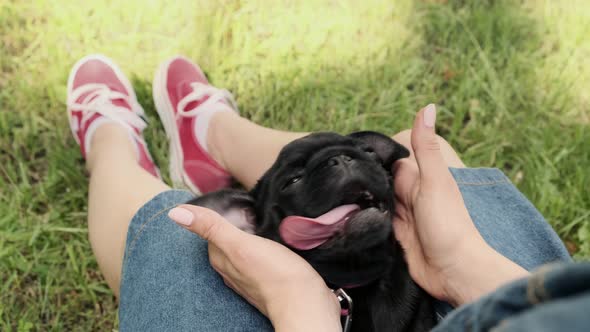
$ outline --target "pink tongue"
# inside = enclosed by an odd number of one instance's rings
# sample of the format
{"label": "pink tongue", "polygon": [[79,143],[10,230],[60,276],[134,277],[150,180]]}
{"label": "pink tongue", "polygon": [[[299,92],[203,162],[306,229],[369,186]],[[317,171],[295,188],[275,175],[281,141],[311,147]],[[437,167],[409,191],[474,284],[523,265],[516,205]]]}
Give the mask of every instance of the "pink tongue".
{"label": "pink tongue", "polygon": [[322,215],[316,218],[311,218],[299,216],[291,216],[284,218],[279,227],[279,233],[283,240],[289,245],[297,249],[304,250],[312,249],[324,243],[336,233],[341,228],[347,220],[349,215],[353,212],[361,209],[357,204],[350,204],[337,207]]}

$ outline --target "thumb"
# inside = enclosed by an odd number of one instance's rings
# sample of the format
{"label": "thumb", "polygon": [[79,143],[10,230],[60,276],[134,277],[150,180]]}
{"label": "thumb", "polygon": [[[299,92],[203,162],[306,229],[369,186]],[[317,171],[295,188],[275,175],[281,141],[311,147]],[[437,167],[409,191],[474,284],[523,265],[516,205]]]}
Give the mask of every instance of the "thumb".
{"label": "thumb", "polygon": [[242,232],[214,211],[206,208],[192,205],[181,205],[170,210],[168,214],[169,218],[181,226],[187,229],[220,248],[225,248],[232,243],[236,243]]}
{"label": "thumb", "polygon": [[446,163],[441,153],[439,140],[435,132],[436,108],[434,104],[429,104],[417,113],[411,134],[411,143],[419,169],[420,175],[420,183],[426,187],[429,187],[438,183],[442,180],[447,179],[451,176]]}

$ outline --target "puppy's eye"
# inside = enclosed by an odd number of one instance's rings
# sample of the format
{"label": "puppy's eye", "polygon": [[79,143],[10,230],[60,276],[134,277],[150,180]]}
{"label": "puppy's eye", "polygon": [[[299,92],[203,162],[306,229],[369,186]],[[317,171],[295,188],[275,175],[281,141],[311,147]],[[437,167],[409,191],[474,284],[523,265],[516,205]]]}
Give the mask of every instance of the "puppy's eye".
{"label": "puppy's eye", "polygon": [[302,177],[303,176],[296,176],[291,178],[283,185],[282,190],[284,190],[290,186],[291,185],[300,181]]}

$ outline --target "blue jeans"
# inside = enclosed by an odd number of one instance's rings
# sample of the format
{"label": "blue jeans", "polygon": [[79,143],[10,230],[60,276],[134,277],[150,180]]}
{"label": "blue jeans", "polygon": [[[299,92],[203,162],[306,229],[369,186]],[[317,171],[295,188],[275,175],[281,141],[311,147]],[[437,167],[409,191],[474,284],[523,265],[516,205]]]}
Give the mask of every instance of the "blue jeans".
{"label": "blue jeans", "polygon": [[[185,191],[172,190],[159,194],[147,203],[136,213],[129,226],[121,281],[119,319],[120,331],[271,331],[272,327],[269,321],[253,307],[227,287],[209,264],[206,241],[178,226],[167,217],[167,210],[192,198],[192,194]],[[473,221],[486,241],[499,252],[529,270],[557,260],[569,261],[570,257],[562,243],[551,227],[529,201],[514,187],[503,173],[496,169],[451,169]],[[451,308],[440,302],[437,308],[442,318]]]}
{"label": "blue jeans", "polygon": [[473,303],[456,309],[441,321],[433,330],[437,332],[460,331],[470,331],[474,332],[491,330],[499,332],[534,331],[553,331],[584,332],[590,330],[590,263],[569,263],[565,264],[550,264],[542,267],[530,277],[509,284]]}

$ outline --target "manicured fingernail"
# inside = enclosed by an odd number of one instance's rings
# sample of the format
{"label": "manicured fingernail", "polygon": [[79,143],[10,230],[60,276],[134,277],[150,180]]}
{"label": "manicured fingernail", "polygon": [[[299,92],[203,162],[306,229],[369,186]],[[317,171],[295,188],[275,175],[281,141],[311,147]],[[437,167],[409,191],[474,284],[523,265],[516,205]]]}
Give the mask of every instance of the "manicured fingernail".
{"label": "manicured fingernail", "polygon": [[168,214],[169,218],[170,218],[177,223],[185,226],[189,226],[193,223],[194,216],[192,212],[186,209],[178,207],[174,207],[176,208],[171,209]]}
{"label": "manicured fingernail", "polygon": [[436,118],[436,109],[434,104],[430,104],[425,107],[425,110],[423,114],[423,121],[425,126],[430,128],[434,127],[435,122]]}

